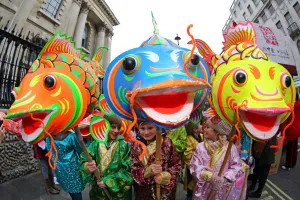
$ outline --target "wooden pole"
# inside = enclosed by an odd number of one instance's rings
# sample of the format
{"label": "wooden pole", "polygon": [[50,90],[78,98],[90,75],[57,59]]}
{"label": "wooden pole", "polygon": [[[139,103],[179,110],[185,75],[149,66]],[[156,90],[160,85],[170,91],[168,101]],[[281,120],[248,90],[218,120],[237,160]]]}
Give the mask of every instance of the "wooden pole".
{"label": "wooden pole", "polygon": [[[218,173],[218,176],[221,177],[223,173],[225,166],[228,160],[229,156],[231,152],[231,150],[233,143],[234,142],[230,141],[229,142],[226,152],[225,156],[220,169]],[[212,189],[208,197],[208,200],[210,200],[214,197],[215,193],[214,189],[213,191]],[[231,133],[229,134],[230,136],[235,134],[236,131],[234,126],[232,126]]]}
{"label": "wooden pole", "polygon": [[[75,132],[78,140],[88,161],[88,162],[92,162],[93,161],[90,155],[89,154],[84,142],[82,136],[78,127],[77,125],[75,128]],[[96,177],[97,181],[97,182],[101,182],[102,181],[99,170],[97,169],[94,173]],[[106,188],[102,188],[104,191],[106,195],[109,200],[113,200],[112,199],[109,193]]]}
{"label": "wooden pole", "polygon": [[[162,137],[162,133],[156,133],[156,148],[155,163],[156,164],[160,165],[161,164],[160,159],[161,151]],[[160,200],[161,199],[160,184],[156,183],[156,196],[157,200]]]}

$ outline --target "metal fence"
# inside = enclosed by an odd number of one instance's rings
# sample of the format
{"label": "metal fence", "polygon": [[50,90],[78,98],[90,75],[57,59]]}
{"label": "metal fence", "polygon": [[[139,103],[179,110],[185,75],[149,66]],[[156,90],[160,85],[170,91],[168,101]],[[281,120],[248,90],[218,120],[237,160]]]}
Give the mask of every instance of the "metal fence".
{"label": "metal fence", "polygon": [[[10,31],[8,28],[9,21],[0,28],[0,108],[9,108],[13,101],[13,97],[11,96],[11,92],[13,88],[18,86],[30,67],[32,63],[36,58],[38,54],[41,50],[45,43],[40,37],[29,32],[24,34],[23,28],[17,32],[16,29],[16,24]],[[0,23],[2,19],[0,16]]]}

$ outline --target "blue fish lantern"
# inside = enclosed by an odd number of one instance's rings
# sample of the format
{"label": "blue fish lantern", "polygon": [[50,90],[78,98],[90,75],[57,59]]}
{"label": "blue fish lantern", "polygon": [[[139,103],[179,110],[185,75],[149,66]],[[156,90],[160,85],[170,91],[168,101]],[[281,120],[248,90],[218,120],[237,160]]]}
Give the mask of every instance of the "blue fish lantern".
{"label": "blue fish lantern", "polygon": [[[191,113],[197,109],[206,99],[208,92],[208,85],[202,82],[194,80],[187,75],[184,70],[184,63],[189,58],[191,51],[185,48],[182,48],[171,41],[159,35],[158,31],[139,47],[129,50],[116,57],[108,66],[104,78],[104,94],[109,106],[116,114],[125,119],[132,120],[136,118],[138,122],[149,121],[162,128],[175,128],[186,123],[190,117]],[[187,66],[190,73],[208,82],[210,79],[210,75],[208,67],[206,63],[199,54],[195,53]]]}

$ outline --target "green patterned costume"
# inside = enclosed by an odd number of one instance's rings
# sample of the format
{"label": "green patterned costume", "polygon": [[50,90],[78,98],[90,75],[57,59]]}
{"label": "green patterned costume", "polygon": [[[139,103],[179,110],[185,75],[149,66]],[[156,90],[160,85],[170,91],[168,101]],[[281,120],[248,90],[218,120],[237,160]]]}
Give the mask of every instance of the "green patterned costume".
{"label": "green patterned costume", "polygon": [[[130,145],[124,141],[124,137],[120,135],[113,141],[109,142],[105,144],[101,144],[94,142],[88,147],[88,151],[92,158],[96,163],[101,173],[102,180],[104,183],[113,200],[125,200],[132,199],[132,183],[133,181],[130,169],[131,162],[130,149]],[[80,169],[83,180],[91,184],[92,187],[90,191],[90,200],[106,199],[104,191],[97,185],[95,175],[91,174],[86,171],[85,166],[87,159],[83,153],[81,155],[81,164]]]}

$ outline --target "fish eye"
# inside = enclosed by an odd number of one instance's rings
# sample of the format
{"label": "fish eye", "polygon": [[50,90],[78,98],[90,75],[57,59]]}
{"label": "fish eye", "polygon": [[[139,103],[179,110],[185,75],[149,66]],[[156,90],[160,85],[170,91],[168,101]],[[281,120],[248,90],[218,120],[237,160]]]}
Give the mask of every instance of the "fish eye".
{"label": "fish eye", "polygon": [[190,62],[191,65],[194,66],[198,65],[200,62],[200,57],[196,54],[194,54],[193,57]]}
{"label": "fish eye", "polygon": [[51,89],[55,87],[56,83],[56,78],[52,75],[47,75],[44,79],[44,84],[47,89]]}
{"label": "fish eye", "polygon": [[125,73],[128,74],[132,74],[139,70],[140,64],[140,59],[136,56],[132,55],[128,55],[130,56],[125,57],[122,62],[122,66]]}
{"label": "fish eye", "polygon": [[281,78],[281,84],[284,89],[285,89],[291,86],[292,82],[292,80],[290,76],[286,73],[284,73],[286,72],[282,73]]}
{"label": "fish eye", "polygon": [[234,74],[234,82],[238,85],[244,85],[247,81],[247,73],[243,70],[237,70]]}

